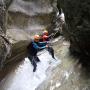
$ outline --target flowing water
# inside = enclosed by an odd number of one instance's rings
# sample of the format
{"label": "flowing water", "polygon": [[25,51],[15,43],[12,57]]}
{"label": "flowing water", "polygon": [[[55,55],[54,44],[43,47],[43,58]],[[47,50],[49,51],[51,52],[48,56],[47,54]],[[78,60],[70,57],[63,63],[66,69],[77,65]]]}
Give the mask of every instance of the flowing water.
{"label": "flowing water", "polygon": [[53,69],[54,68],[61,62],[57,60],[55,60],[50,56],[52,55],[49,55],[48,51],[44,50],[40,52],[39,51],[38,56],[41,62],[37,63],[37,68],[36,72],[33,72],[33,67],[30,62],[28,58],[24,58],[26,59],[22,62],[20,64],[13,72],[11,72],[1,81],[0,86],[0,90],[35,90],[44,80],[48,79],[51,75],[51,73]]}
{"label": "flowing water", "polygon": [[64,39],[59,38],[60,40],[54,44],[53,49],[54,47],[55,52],[56,60],[52,59],[51,55],[49,55],[48,51],[44,50],[38,53],[38,57],[42,61],[37,63],[37,68],[36,72],[33,72],[33,67],[30,62],[28,58],[26,58],[13,68],[10,67],[10,69],[12,69],[2,80],[0,83],[0,90],[90,90],[90,72],[87,72],[85,68],[83,67],[81,63],[78,63],[78,59],[76,59],[69,54],[69,43],[65,41],[61,41]]}

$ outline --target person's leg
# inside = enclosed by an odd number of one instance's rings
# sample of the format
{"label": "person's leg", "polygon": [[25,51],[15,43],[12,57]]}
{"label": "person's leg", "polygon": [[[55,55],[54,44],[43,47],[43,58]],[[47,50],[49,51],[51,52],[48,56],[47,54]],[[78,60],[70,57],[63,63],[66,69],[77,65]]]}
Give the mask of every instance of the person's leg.
{"label": "person's leg", "polygon": [[37,71],[36,70],[37,65],[35,61],[35,57],[31,55],[28,55],[29,61],[30,59],[32,66],[33,64],[33,72]]}
{"label": "person's leg", "polygon": [[35,57],[35,61],[40,62],[39,58],[36,56]]}
{"label": "person's leg", "polygon": [[29,58],[29,59],[32,64],[32,62],[33,56],[29,54],[28,55],[27,57]]}
{"label": "person's leg", "polygon": [[36,61],[35,60],[35,56],[33,56],[32,63],[32,64],[34,68],[33,67],[33,72],[35,72],[37,67]]}
{"label": "person's leg", "polygon": [[48,47],[48,50],[52,57],[53,58],[55,59],[54,55],[54,51],[52,47]]}

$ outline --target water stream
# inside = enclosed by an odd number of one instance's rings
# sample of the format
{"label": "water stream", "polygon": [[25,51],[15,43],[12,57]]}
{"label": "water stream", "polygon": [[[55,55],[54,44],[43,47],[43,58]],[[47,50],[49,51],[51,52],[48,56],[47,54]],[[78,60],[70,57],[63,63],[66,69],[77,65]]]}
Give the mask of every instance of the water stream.
{"label": "water stream", "polygon": [[37,68],[36,72],[33,72],[33,67],[30,62],[28,58],[25,58],[25,60],[21,62],[19,66],[17,67],[16,68],[16,69],[12,71],[14,72],[11,72],[1,81],[0,86],[0,90],[34,90],[45,80],[49,78],[54,67],[56,67],[60,62],[60,61],[52,59],[51,55],[49,55],[48,51],[44,50],[40,52],[39,51],[38,56],[41,61],[42,62],[37,63]]}

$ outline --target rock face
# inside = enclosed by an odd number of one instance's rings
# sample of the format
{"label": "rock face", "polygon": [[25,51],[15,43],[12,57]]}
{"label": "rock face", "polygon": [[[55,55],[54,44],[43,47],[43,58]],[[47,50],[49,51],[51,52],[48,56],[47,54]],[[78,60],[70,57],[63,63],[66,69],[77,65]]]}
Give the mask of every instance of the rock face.
{"label": "rock face", "polygon": [[4,3],[3,4],[2,0],[0,0],[0,19],[1,17],[0,22],[0,34],[4,34],[6,31],[6,25],[5,27],[6,23],[6,9]]}
{"label": "rock face", "polygon": [[8,28],[12,29],[15,28],[13,29],[17,28],[22,29],[26,32],[27,32],[31,35],[35,33],[37,33],[41,31],[45,28],[50,27],[52,19],[52,17],[53,9],[52,4],[50,0],[37,0],[39,1],[33,0],[13,0],[13,1],[9,8],[8,23]]}
{"label": "rock face", "polygon": [[[32,0],[34,1],[30,0],[10,0],[9,2],[5,2],[7,3],[8,13],[7,30],[7,32],[6,33],[9,39],[12,44],[12,52],[11,57],[5,62],[9,62],[15,59],[16,61],[17,57],[19,59],[21,58],[22,59],[24,58],[26,54],[26,48],[29,42],[30,42],[30,38],[31,38],[33,34],[39,33],[45,28],[51,27],[51,23],[53,18],[53,14],[54,10],[53,9],[53,5],[54,1],[46,0],[37,0],[39,1]],[[22,54],[24,57],[22,58]]]}
{"label": "rock face", "polygon": [[10,43],[7,38],[6,35],[6,17],[7,9],[6,8],[3,0],[0,0],[0,70],[2,68],[5,61],[8,56],[9,56],[11,47],[10,44]]}
{"label": "rock face", "polygon": [[90,38],[89,40],[90,34],[90,10],[89,12],[90,8],[90,1],[88,0],[57,0],[58,4],[58,7],[63,9],[64,13],[65,13],[66,25],[68,27],[64,28],[63,33],[64,31],[64,36],[69,39],[71,44],[70,48],[71,52],[78,52],[78,54],[83,55],[90,58]]}
{"label": "rock face", "polygon": [[[30,43],[30,39],[33,34],[41,32],[44,28],[46,28],[51,27],[51,23],[53,18],[53,11],[54,13],[53,6],[54,0],[37,0],[39,1],[33,0],[0,0],[0,31],[0,65],[2,68],[3,64],[5,64],[12,61],[23,60],[23,59],[26,55],[27,48],[26,48],[29,43]],[[11,57],[8,57],[9,56]]]}

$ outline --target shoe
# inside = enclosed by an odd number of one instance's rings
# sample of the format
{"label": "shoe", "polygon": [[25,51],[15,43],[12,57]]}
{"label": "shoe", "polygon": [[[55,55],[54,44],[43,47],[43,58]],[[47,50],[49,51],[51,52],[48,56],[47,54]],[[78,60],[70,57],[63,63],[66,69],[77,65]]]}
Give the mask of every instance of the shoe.
{"label": "shoe", "polygon": [[34,73],[36,70],[36,68],[34,68],[33,71]]}
{"label": "shoe", "polygon": [[36,70],[36,68],[37,66],[33,68],[33,72],[37,71]]}
{"label": "shoe", "polygon": [[37,58],[36,57],[36,62],[40,62],[41,61]]}
{"label": "shoe", "polygon": [[40,62],[40,60],[38,59],[35,61]]}
{"label": "shoe", "polygon": [[55,56],[54,58],[53,56],[52,58],[56,60]]}

